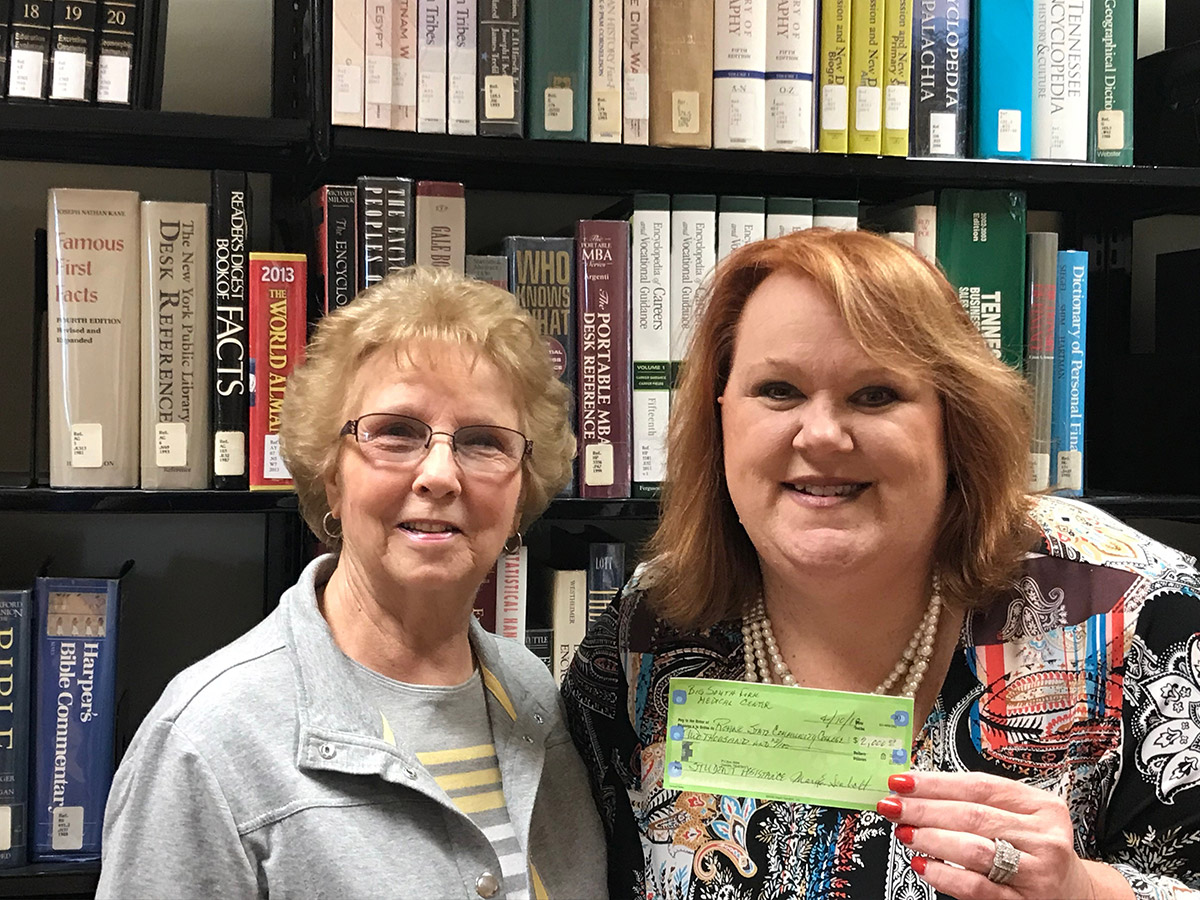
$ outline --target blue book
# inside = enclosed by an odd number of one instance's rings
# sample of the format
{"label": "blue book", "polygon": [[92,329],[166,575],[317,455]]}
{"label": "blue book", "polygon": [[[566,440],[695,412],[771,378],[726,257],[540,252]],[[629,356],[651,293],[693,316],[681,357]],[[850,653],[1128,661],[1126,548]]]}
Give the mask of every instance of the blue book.
{"label": "blue book", "polygon": [[1069,496],[1082,496],[1083,489],[1086,356],[1088,273],[1088,255],[1086,251],[1059,250],[1056,288],[1055,351],[1053,379],[1050,484],[1055,487],[1057,493]]}
{"label": "blue book", "polygon": [[30,730],[29,713],[31,672],[33,603],[31,590],[0,590],[0,868],[20,866],[27,862],[28,766],[30,747]]}
{"label": "blue book", "polygon": [[972,41],[973,51],[975,157],[1030,159],[1033,91],[1033,0],[975,0]]}
{"label": "blue book", "polygon": [[969,150],[967,138],[969,133],[971,97],[969,64],[971,8],[971,0],[927,0],[914,9],[911,82],[910,89],[912,116],[910,138],[911,156],[965,157]]}
{"label": "blue book", "polygon": [[119,578],[41,578],[36,579],[33,720],[34,743],[30,850],[32,860],[89,861],[100,859],[103,816],[114,769],[115,689]]}

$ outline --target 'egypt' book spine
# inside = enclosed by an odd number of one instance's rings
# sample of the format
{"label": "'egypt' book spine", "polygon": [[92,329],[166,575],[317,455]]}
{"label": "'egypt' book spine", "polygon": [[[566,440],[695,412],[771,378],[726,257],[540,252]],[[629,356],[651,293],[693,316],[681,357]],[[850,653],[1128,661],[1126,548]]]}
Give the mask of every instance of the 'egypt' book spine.
{"label": "'egypt' book spine", "polygon": [[135,59],[143,38],[138,35],[136,27],[139,17],[139,3],[150,0],[100,0],[97,46],[95,97],[98,103],[130,107],[134,100],[133,77]]}
{"label": "'egypt' book spine", "polygon": [[669,417],[671,377],[670,328],[670,248],[671,226],[670,197],[662,194],[635,194],[631,224],[631,307],[632,429],[633,454],[632,497],[659,497],[666,470],[666,428]]}
{"label": "'egypt' book spine", "polygon": [[418,81],[417,58],[417,22],[418,0],[392,0],[392,93],[391,110],[392,114],[391,129],[411,132],[416,130]]}
{"label": "'egypt' book spine", "polygon": [[93,101],[95,84],[93,76],[96,58],[97,0],[55,0],[54,21],[51,38],[50,77],[49,96],[51,100],[85,102]]}
{"label": "'egypt' book spine", "polygon": [[766,128],[765,89],[767,41],[767,4],[761,0],[716,0],[714,14],[713,106],[713,146],[722,149],[764,149]]}
{"label": "'egypt' book spine", "polygon": [[42,100],[46,98],[54,5],[53,0],[14,0],[11,22],[8,67],[8,97],[15,99]]}
{"label": "'egypt' book spine", "polygon": [[520,137],[524,135],[525,55],[525,0],[480,0],[478,70],[478,132],[483,135]]}
{"label": "'egypt' book spine", "polygon": [[768,13],[766,69],[766,108],[767,114],[765,147],[769,150],[812,152],[816,147],[816,104],[817,16],[819,4],[816,0],[784,0],[769,5]]}
{"label": "'egypt' book spine", "polygon": [[[527,0],[527,88],[528,136],[537,139],[586,140],[588,128],[588,54],[590,27],[588,0]],[[627,0],[636,4],[647,0]]]}
{"label": "'egypt' book spine", "polygon": [[415,257],[417,265],[447,268],[462,273],[465,268],[466,223],[465,189],[460,182],[419,181],[415,189],[416,226]]}
{"label": "'egypt' book spine", "polygon": [[247,238],[251,207],[247,178],[243,171],[219,171],[213,172],[210,223],[210,283],[212,291],[211,344],[212,393],[210,410],[212,430],[212,483],[214,488],[224,490],[244,490],[248,488],[249,376],[249,353],[247,295],[248,257]]}
{"label": "'egypt' book spine", "polygon": [[652,28],[650,35],[650,143],[656,146],[681,146],[707,148],[712,147],[712,97],[714,37],[714,15],[713,0],[650,0],[651,21],[672,23],[670,28]]}
{"label": "'egypt' book spine", "polygon": [[390,129],[392,120],[392,25],[393,5],[391,0],[366,0],[365,68],[364,79],[364,123],[366,127]]}
{"label": "'egypt' book spine", "polygon": [[364,91],[366,60],[366,12],[364,0],[332,0],[332,51],[331,125],[363,126],[365,121]]}
{"label": "'egypt' book spine", "polygon": [[969,74],[971,10],[968,0],[923,0],[914,22],[912,91],[911,156],[965,157],[968,152],[971,83]]}
{"label": "'egypt' book spine", "polygon": [[[448,134],[473,135],[477,133],[477,81],[478,47],[477,43],[478,17],[477,0],[450,0],[448,28],[448,95],[447,104]],[[489,0],[478,0],[486,4]]]}
{"label": "'egypt' book spine", "polygon": [[417,109],[417,131],[423,133],[445,133],[447,128],[447,36],[448,0],[418,0],[417,55],[418,86]]}
{"label": "'egypt' book spine", "polygon": [[28,766],[31,747],[30,722],[30,704],[32,677],[33,602],[31,589],[0,590],[0,869],[21,866],[27,861],[27,835],[29,806],[29,780]]}

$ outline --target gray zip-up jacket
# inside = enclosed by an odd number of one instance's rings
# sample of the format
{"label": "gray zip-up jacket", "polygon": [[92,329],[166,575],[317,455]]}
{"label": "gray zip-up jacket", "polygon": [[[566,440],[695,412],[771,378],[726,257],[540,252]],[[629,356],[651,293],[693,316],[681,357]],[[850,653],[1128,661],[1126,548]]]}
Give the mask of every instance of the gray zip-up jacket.
{"label": "gray zip-up jacket", "polygon": [[[366,704],[316,605],[315,587],[327,578],[335,559],[328,555],[312,562],[270,616],[243,637],[177,675],[141,725],[116,774],[106,810],[99,898],[219,897],[442,898],[505,897],[498,859],[485,835],[454,804],[406,745],[403,723],[390,723]],[[544,664],[516,642],[495,637],[473,622],[470,638],[480,665],[509,815],[530,864],[530,897],[572,900],[606,895],[603,833],[580,760],[566,730],[556,687]]]}

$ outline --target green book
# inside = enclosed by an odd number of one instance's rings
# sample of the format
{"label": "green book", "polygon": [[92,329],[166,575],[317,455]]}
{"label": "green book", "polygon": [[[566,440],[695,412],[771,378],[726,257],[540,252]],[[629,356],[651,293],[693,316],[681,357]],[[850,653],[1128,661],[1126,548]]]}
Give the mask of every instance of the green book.
{"label": "green book", "polygon": [[529,138],[587,141],[589,71],[588,66],[590,34],[589,26],[590,0],[527,0],[527,101]]}
{"label": "green book", "polygon": [[1019,371],[1023,368],[1026,235],[1026,197],[1023,191],[945,189],[939,195],[937,215],[937,259],[972,320],[980,330],[988,346],[997,357]]}
{"label": "green book", "polygon": [[1096,0],[1092,5],[1091,79],[1089,101],[1089,131],[1088,158],[1090,162],[1120,165],[1133,165],[1133,82],[1136,53],[1135,22],[1135,0]]}

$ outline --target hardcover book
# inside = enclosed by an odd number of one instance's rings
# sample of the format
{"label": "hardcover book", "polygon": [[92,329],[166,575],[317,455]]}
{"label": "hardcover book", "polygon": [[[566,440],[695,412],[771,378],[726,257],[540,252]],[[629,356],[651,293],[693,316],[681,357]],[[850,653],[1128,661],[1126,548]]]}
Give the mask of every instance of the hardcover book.
{"label": "hardcover book", "polygon": [[391,108],[392,114],[391,129],[401,131],[415,131],[417,124],[417,89],[418,83],[417,60],[417,25],[418,0],[392,0],[392,93]]}
{"label": "hardcover book", "polygon": [[0,868],[22,866],[27,860],[27,826],[30,809],[29,799],[30,709],[32,674],[33,599],[31,589],[0,590]]}
{"label": "hardcover book", "polygon": [[1055,325],[1056,306],[1055,289],[1058,273],[1058,234],[1053,232],[1030,232],[1027,236],[1027,265],[1025,374],[1033,393],[1033,426],[1030,453],[1030,491],[1044,491],[1050,488],[1052,407],[1052,389],[1054,374]]}
{"label": "hardcover book", "polygon": [[331,125],[363,126],[365,121],[364,88],[366,60],[365,36],[366,30],[365,3],[361,0],[331,0],[333,28],[332,41]]}
{"label": "hardcover book", "polygon": [[650,0],[651,21],[672,23],[670,28],[652,28],[650,35],[650,143],[657,146],[682,146],[708,148],[712,146],[712,76],[714,21],[713,0]]}
{"label": "hardcover book", "polygon": [[[975,156],[982,158],[1006,158],[1029,159],[1031,152],[1031,129],[1034,89],[1034,45],[1044,46],[1045,36],[1039,33],[1032,42],[1029,37],[1034,28],[1032,0],[977,0],[975,8],[975,33],[972,39],[975,93],[974,106]],[[1038,69],[1038,91],[1043,93],[1048,87],[1043,58]]]}
{"label": "hardcover book", "polygon": [[279,448],[280,416],[290,374],[303,361],[306,335],[306,256],[302,254],[254,252],[250,254],[249,298],[251,359],[250,490],[292,490],[292,481]]}
{"label": "hardcover book", "polygon": [[911,94],[910,87],[912,64],[912,18],[913,0],[886,0],[884,35],[884,77],[882,151],[884,155],[908,157],[911,108]]}
{"label": "hardcover book", "polygon": [[448,0],[418,0],[418,27],[417,66],[418,72],[417,131],[423,133],[445,133],[447,129],[447,36]]}
{"label": "hardcover book", "polygon": [[133,83],[134,62],[142,42],[136,30],[139,12],[138,5],[139,0],[100,0],[97,40],[96,79],[96,99],[98,103],[129,106],[134,102]]}
{"label": "hardcover book", "polygon": [[135,91],[135,104],[138,108],[156,110],[161,108],[162,87],[165,63],[168,0],[138,0],[138,36],[135,47],[134,65]]}
{"label": "hardcover book", "polygon": [[632,145],[648,145],[650,141],[649,133],[650,99],[650,0],[624,0],[623,109],[623,142]]}
{"label": "hardcover book", "polygon": [[819,151],[824,152],[844,153],[848,151],[849,97],[851,70],[852,0],[825,0],[820,7],[821,18],[819,52],[820,76]]}
{"label": "hardcover book", "polygon": [[1089,108],[1089,161],[1110,164],[1133,165],[1133,77],[1136,54],[1135,39],[1135,0],[1106,0],[1100,3],[1093,0]]}
{"label": "hardcover book", "polygon": [[821,199],[814,199],[813,216],[813,227],[824,227],[839,230],[858,230],[859,200]]}
{"label": "hardcover book", "polygon": [[[588,0],[527,0],[527,104],[530,138],[540,139],[587,140],[590,24]],[[627,0],[635,4],[646,0]]]}
{"label": "hardcover book", "polygon": [[413,183],[411,179],[400,177],[383,179],[384,195],[384,267],[386,275],[411,265],[415,258]]}
{"label": "hardcover book", "polygon": [[524,640],[526,648],[545,664],[549,670],[553,671],[553,651],[552,646],[553,642],[551,629],[546,627],[527,627],[525,631]]}
{"label": "hardcover book", "polygon": [[629,223],[625,221],[582,220],[577,223],[576,244],[577,261],[579,400],[578,408],[579,470],[579,496],[586,498],[628,498],[631,491],[630,329],[629,264]]}
{"label": "hardcover book", "polygon": [[465,189],[459,182],[419,181],[416,186],[416,223],[415,258],[418,265],[449,268],[462,273],[465,267],[466,222]]}
{"label": "hardcover book", "polygon": [[766,202],[764,197],[736,196],[721,196],[718,203],[718,220],[717,261],[721,260],[737,249],[747,244],[765,238],[765,224]]}
{"label": "hardcover book", "polygon": [[812,198],[770,197],[766,199],[766,238],[772,238],[813,227],[813,202]]}
{"label": "hardcover book", "polygon": [[496,633],[496,603],[498,568],[498,564],[491,567],[477,591],[474,602],[473,613],[485,630],[492,633]]}
{"label": "hardcover book", "polygon": [[212,290],[211,353],[212,391],[211,400],[213,488],[243,491],[248,488],[249,376],[249,351],[247,293],[248,259],[247,237],[251,206],[246,173],[220,170],[212,174],[210,281]]}
{"label": "hardcover book", "polygon": [[479,133],[484,135],[520,137],[524,135],[525,111],[525,0],[480,0],[478,72],[478,105]]}
{"label": "hardcover book", "polygon": [[8,63],[9,55],[11,14],[12,0],[0,0],[0,100],[6,96],[8,87]]}
{"label": "hardcover book", "polygon": [[594,542],[589,545],[589,566],[587,570],[587,624],[590,625],[600,617],[619,593],[624,583],[625,557],[625,547],[624,543],[608,542]]}
{"label": "hardcover book", "polygon": [[1084,481],[1085,394],[1087,353],[1088,257],[1087,251],[1065,250],[1058,253],[1054,374],[1052,394],[1051,465],[1051,484],[1058,492],[1071,496],[1082,496]]}
{"label": "hardcover book", "polygon": [[53,29],[51,37],[50,78],[50,100],[89,102],[95,98],[95,83],[93,75],[96,59],[97,0],[55,0]]}
{"label": "hardcover book", "polygon": [[41,100],[46,98],[54,4],[53,0],[14,0],[12,11],[8,65],[8,97],[13,98]]}
{"label": "hardcover book", "polygon": [[593,142],[621,143],[623,122],[622,99],[623,16],[621,0],[592,0],[590,44],[590,115],[589,140]]}
{"label": "hardcover book", "polygon": [[208,215],[206,204],[158,201],[141,202],[143,329],[140,468],[142,489],[206,489],[209,484],[209,356],[211,352],[208,329],[210,310],[207,249]]}
{"label": "hardcover book", "polygon": [[882,147],[882,102],[884,65],[881,51],[884,33],[885,0],[851,0],[851,32],[849,122],[847,133],[849,152],[880,155]]}
{"label": "hardcover book", "polygon": [[1088,95],[1090,79],[1091,0],[1033,0],[1035,39],[1034,67],[1037,74],[1033,99],[1032,158],[1085,161],[1088,157]]}
{"label": "hardcover book", "polygon": [[927,0],[921,4],[914,24],[912,125],[910,134],[911,154],[917,156],[965,157],[969,149],[967,145],[970,120],[970,90],[969,63],[971,14],[969,0]]}
{"label": "hardcover book", "polygon": [[528,558],[529,548],[523,546],[514,552],[502,554],[497,564],[495,618],[496,634],[524,643],[528,602],[529,562]]}
{"label": "hardcover book", "polygon": [[[448,134],[473,135],[477,133],[477,27],[478,19],[477,0],[450,0],[448,30]],[[486,5],[489,0],[479,0]]]}
{"label": "hardcover book", "polygon": [[892,204],[872,208],[869,213],[869,219],[872,229],[891,232],[912,233],[914,237],[913,248],[931,262],[936,262],[937,209],[933,192],[931,191],[916,196],[903,199]]}
{"label": "hardcover book", "polygon": [[713,83],[713,146],[722,149],[763,149],[765,145],[765,95],[767,4],[759,0],[715,0]]}
{"label": "hardcover book", "polygon": [[357,191],[356,206],[358,220],[357,235],[358,261],[358,291],[370,287],[382,280],[386,273],[386,192],[389,178],[385,176],[359,176],[356,182]]}
{"label": "hardcover book", "polygon": [[666,426],[669,418],[671,375],[670,324],[671,224],[670,197],[662,194],[635,194],[631,224],[631,289],[632,431],[633,451],[632,497],[659,497],[666,470]]}
{"label": "hardcover book", "polygon": [[717,259],[717,198],[713,195],[674,195],[672,199],[671,220],[671,281],[669,319],[671,339],[671,384],[674,388],[700,312],[699,305],[700,292]]}
{"label": "hardcover book", "polygon": [[323,185],[311,195],[310,204],[313,219],[316,256],[315,272],[309,272],[309,281],[314,290],[315,306],[321,316],[349,304],[355,298],[358,288],[357,226],[357,185]]}
{"label": "hardcover book", "polygon": [[140,271],[140,235],[139,198],[136,192],[56,188],[49,191],[47,241],[50,298],[48,332],[50,438],[50,481],[52,487],[137,487],[139,474]]}
{"label": "hardcover book", "polygon": [[768,12],[765,99],[767,113],[765,149],[810,152],[816,148],[816,92],[817,26],[818,0],[787,0],[769,5]]}
{"label": "hardcover book", "polygon": [[114,768],[115,693],[120,581],[133,564],[128,561],[117,578],[74,578],[40,577],[36,578],[33,705],[34,738],[30,848],[33,861],[92,861],[100,858],[103,817]]}
{"label": "hardcover book", "polygon": [[465,274],[474,279],[488,283],[505,290],[509,290],[508,260],[507,256],[497,255],[469,255],[465,255]]}
{"label": "hardcover book", "polygon": [[587,570],[557,570],[552,573],[551,619],[552,637],[554,645],[552,671],[556,681],[561,684],[577,649],[584,637],[587,625]]}
{"label": "hardcover book", "polygon": [[364,126],[387,129],[391,127],[392,115],[392,41],[393,31],[392,22],[393,6],[391,0],[366,0],[365,70],[364,77]]}

